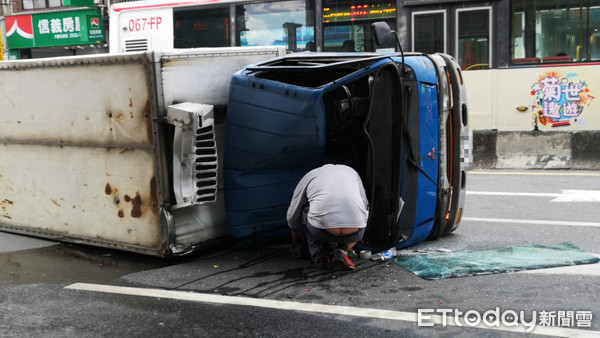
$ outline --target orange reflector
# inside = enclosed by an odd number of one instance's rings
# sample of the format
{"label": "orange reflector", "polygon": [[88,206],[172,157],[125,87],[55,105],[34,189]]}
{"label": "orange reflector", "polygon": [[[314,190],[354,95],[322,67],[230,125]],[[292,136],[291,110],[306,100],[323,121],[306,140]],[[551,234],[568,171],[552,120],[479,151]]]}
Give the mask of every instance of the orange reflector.
{"label": "orange reflector", "polygon": [[460,221],[462,214],[462,208],[460,208],[457,213],[456,221],[455,224],[458,224]]}

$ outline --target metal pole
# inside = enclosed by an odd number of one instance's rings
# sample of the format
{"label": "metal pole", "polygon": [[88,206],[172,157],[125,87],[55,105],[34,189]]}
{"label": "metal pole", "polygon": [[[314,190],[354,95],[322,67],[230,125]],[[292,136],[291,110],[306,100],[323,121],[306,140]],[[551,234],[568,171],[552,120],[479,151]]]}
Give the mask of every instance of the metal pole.
{"label": "metal pole", "polygon": [[[236,21],[236,12],[235,14],[236,5],[231,3],[230,8],[229,31],[230,37],[230,46],[234,47],[235,45],[236,47],[237,26]],[[240,44],[241,46],[241,41]]]}
{"label": "metal pole", "polygon": [[316,51],[320,52],[323,51],[324,46],[323,35],[323,7],[322,0],[315,0],[314,14],[315,18],[314,23],[314,29],[315,39]]}

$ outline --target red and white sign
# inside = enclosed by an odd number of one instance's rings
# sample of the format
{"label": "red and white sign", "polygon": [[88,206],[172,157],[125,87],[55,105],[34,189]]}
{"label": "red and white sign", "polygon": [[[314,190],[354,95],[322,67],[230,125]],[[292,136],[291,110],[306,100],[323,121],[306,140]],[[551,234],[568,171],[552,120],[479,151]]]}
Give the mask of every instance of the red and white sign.
{"label": "red and white sign", "polygon": [[22,15],[20,16],[8,16],[5,18],[6,22],[6,27],[8,27],[7,34],[6,32],[7,37],[11,37],[15,33],[24,38],[27,39],[33,40],[34,34],[33,36],[33,32],[32,15]]}
{"label": "red and white sign", "polygon": [[153,30],[157,30],[163,21],[162,17],[158,16],[151,16],[149,17],[145,17],[133,19],[130,19],[128,23],[128,28],[130,32],[136,31],[137,32],[142,31]]}

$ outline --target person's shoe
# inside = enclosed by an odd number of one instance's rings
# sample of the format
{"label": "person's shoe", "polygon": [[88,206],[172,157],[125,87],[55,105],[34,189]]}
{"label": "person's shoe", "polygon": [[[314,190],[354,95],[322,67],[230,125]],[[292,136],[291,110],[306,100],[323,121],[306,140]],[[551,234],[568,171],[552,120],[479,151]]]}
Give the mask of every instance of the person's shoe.
{"label": "person's shoe", "polygon": [[301,259],[308,259],[310,258],[310,254],[308,249],[308,245],[306,241],[304,241],[300,243],[293,242],[291,245],[290,250],[291,254],[294,258]]}
{"label": "person's shoe", "polygon": [[340,249],[336,249],[333,254],[332,259],[332,264],[333,264],[339,267],[343,270],[349,271],[354,270],[355,270],[355,266],[351,259],[348,256],[346,252]]}
{"label": "person's shoe", "polygon": [[327,270],[332,268],[332,263],[330,258],[328,257],[323,258],[315,263],[316,268],[320,270]]}

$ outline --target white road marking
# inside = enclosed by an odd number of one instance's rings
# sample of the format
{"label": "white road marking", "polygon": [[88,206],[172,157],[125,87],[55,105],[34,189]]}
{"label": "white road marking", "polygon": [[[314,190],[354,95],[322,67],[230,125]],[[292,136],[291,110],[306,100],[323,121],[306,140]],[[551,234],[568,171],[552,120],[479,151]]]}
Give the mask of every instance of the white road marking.
{"label": "white road marking", "polygon": [[508,196],[531,197],[553,197],[555,198],[560,196],[560,194],[556,193],[540,193],[518,192],[500,192],[478,191],[471,191],[467,190],[466,194],[471,195],[477,195],[500,196]]}
{"label": "white road marking", "polygon": [[519,192],[500,192],[478,191],[467,191],[466,194],[469,195],[500,196],[521,197],[549,197],[553,198],[550,202],[568,203],[577,202],[600,202],[600,191],[596,190],[562,190],[561,193],[541,193]]}
{"label": "white road marking", "polygon": [[464,217],[462,217],[462,221],[477,222],[502,223],[520,224],[539,225],[553,225],[572,226],[595,227],[600,227],[600,223],[594,222],[561,221],[541,220],[510,219],[496,218]]}
{"label": "white road marking", "polygon": [[585,172],[569,171],[565,172],[561,171],[529,171],[525,172],[521,171],[494,171],[496,170],[489,171],[485,171],[473,170],[468,172],[468,175],[474,174],[475,175],[504,175],[527,176],[568,176],[591,177],[600,177],[600,173],[596,172]]}
{"label": "white road marking", "polygon": [[[355,307],[285,301],[229,296],[157,289],[138,288],[84,283],[76,283],[66,287],[66,289],[148,297],[221,304],[258,307],[264,308],[328,314],[394,320],[417,323],[417,313],[369,308],[359,308]],[[557,327],[538,326],[529,334],[563,337],[600,337],[600,331],[585,330]],[[511,326],[488,327],[481,323],[473,328],[520,333],[526,333],[527,328],[523,325]],[[444,316],[427,314],[433,318],[427,320],[427,322],[433,322],[440,326],[442,325]],[[468,327],[463,323],[456,324],[453,316],[448,316],[446,323],[450,326],[457,326]]]}
{"label": "white road marking", "polygon": [[600,202],[600,191],[594,190],[562,190],[562,191],[559,197],[550,201],[553,202]]}

